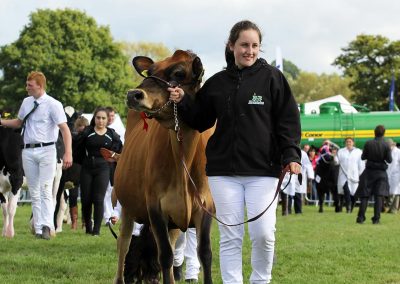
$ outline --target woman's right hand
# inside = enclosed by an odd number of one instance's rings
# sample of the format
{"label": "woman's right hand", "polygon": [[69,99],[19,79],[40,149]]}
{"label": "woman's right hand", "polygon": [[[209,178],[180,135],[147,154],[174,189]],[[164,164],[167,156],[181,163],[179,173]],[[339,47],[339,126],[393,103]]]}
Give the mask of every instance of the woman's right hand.
{"label": "woman's right hand", "polygon": [[170,93],[170,100],[176,103],[179,103],[182,99],[184,95],[185,95],[184,90],[179,87],[175,87],[173,88],[172,87],[168,88],[168,90]]}

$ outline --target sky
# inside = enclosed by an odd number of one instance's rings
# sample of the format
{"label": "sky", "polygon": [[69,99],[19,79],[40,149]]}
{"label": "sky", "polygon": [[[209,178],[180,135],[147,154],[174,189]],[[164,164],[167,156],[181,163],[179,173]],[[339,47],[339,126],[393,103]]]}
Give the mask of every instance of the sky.
{"label": "sky", "polygon": [[269,62],[275,60],[276,50],[279,46],[283,58],[292,62],[303,71],[320,73],[342,73],[331,63],[342,53],[341,49],[345,47],[360,34],[381,35],[392,41],[400,41],[400,1],[395,0],[235,0],[70,0],[0,0],[0,46],[12,43],[17,40],[23,27],[29,23],[29,15],[38,9],[48,8],[53,9],[74,8],[85,12],[96,20],[99,25],[109,27],[114,40],[133,42],[144,41],[164,44],[172,51],[176,49],[191,49],[202,59],[207,78],[225,66],[224,49],[231,28],[236,22],[245,19],[255,22],[261,29],[263,36],[261,56]]}

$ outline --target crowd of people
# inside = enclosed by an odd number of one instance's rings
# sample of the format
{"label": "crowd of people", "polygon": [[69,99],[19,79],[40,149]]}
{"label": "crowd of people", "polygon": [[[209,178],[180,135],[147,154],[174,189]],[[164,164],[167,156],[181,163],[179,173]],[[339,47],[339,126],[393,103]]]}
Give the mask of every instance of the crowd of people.
{"label": "crowd of people", "polygon": [[[333,203],[336,212],[343,212],[352,213],[356,205],[359,204],[359,210],[356,222],[361,224],[365,222],[365,212],[370,201],[374,202],[374,216],[370,219],[374,225],[380,223],[380,212],[397,213],[399,209],[400,185],[400,150],[392,139],[384,139],[385,129],[383,125],[378,125],[374,130],[375,138],[366,142],[363,149],[357,148],[354,139],[350,137],[344,139],[345,146],[341,148],[327,139],[320,148],[307,144],[303,144],[303,151],[308,155],[308,161],[302,161],[303,173],[307,186],[307,191],[301,190],[299,185],[293,184],[294,189],[290,195],[295,199],[301,198],[303,203],[315,203],[319,205],[319,212],[323,212],[323,203]],[[295,202],[295,213],[302,213],[297,207]],[[288,214],[292,213],[289,207]]]}
{"label": "crowd of people", "polygon": [[[375,130],[375,138],[367,143],[362,151],[356,147],[353,138],[346,138],[345,147],[340,149],[328,140],[320,149],[307,145],[300,149],[301,128],[298,108],[287,81],[282,73],[259,56],[262,35],[257,25],[249,21],[240,21],[232,27],[225,48],[226,69],[208,79],[198,93],[195,100],[191,100],[179,86],[169,88],[170,100],[177,102],[180,119],[200,132],[212,127],[218,119],[216,129],[207,146],[207,162],[206,173],[216,208],[217,217],[227,223],[236,224],[255,216],[272,200],[271,207],[263,216],[248,226],[251,242],[251,283],[271,283],[275,243],[275,233],[277,200],[273,198],[282,166],[288,166],[293,174],[302,173],[304,182],[301,186],[297,178],[284,191],[289,196],[284,215],[291,212],[293,202],[295,214],[301,214],[304,200],[319,200],[319,211],[323,212],[324,197],[327,193],[333,198],[336,212],[352,212],[358,198],[360,202],[357,223],[363,223],[370,195],[374,195],[375,205],[373,224],[379,224],[383,201],[390,192],[389,204],[390,212],[395,213],[399,208],[399,178],[400,152],[393,141],[384,141],[385,128],[380,124]],[[57,160],[55,143],[60,130],[64,147],[64,153],[61,160],[64,170],[70,168],[73,162],[80,164],[80,182],[70,192],[69,197],[72,228],[76,231],[78,218],[77,200],[79,187],[81,200],[83,223],[86,234],[99,237],[102,223],[109,221],[114,224],[118,221],[118,209],[113,211],[110,202],[115,164],[123,146],[123,134],[119,135],[112,126],[115,111],[110,107],[97,107],[90,122],[82,118],[78,118],[72,131],[68,128],[66,115],[60,102],[46,94],[46,79],[43,73],[34,71],[27,76],[26,89],[29,95],[22,103],[17,119],[8,120],[0,119],[0,125],[22,129],[24,144],[22,148],[23,164],[32,201],[35,236],[40,239],[49,240],[54,229],[53,215],[54,209],[51,192]],[[220,265],[222,281],[226,283],[243,283],[242,264],[242,253],[244,226],[226,226],[219,223],[220,239]],[[195,254],[193,247],[195,236],[193,231],[187,231],[186,236],[192,252],[186,255],[190,260]],[[189,278],[196,281],[199,268],[197,257],[193,262]],[[175,256],[175,267],[181,267],[183,253]],[[114,154],[108,157],[103,154],[104,149]],[[185,243],[183,234],[181,242]],[[178,248],[177,252],[185,251]]]}

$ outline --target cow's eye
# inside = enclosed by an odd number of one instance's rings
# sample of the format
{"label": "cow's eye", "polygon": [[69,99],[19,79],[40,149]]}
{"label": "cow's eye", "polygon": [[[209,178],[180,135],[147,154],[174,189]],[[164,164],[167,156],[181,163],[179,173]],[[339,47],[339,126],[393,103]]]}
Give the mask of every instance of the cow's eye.
{"label": "cow's eye", "polygon": [[186,73],[184,71],[180,70],[179,70],[175,72],[173,76],[175,78],[178,80],[182,80],[185,79],[186,75]]}

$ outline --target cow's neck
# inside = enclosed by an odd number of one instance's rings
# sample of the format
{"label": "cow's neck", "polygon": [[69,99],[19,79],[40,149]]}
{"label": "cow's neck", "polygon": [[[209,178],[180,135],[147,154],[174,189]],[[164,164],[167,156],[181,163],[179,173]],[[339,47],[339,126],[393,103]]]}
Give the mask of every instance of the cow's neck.
{"label": "cow's neck", "polygon": [[183,155],[185,163],[190,167],[196,152],[200,137],[200,133],[198,131],[191,129],[187,127],[183,127],[180,129],[181,141],[178,141],[177,134],[174,130],[170,130],[169,133],[172,147],[174,152],[174,156],[179,163],[181,163],[182,155]]}

